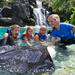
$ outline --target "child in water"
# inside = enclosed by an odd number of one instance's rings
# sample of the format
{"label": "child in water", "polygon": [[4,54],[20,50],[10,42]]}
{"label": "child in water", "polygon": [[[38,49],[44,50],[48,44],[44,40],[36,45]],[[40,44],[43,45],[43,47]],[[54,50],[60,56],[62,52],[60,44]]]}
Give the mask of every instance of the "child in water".
{"label": "child in water", "polygon": [[40,28],[40,32],[35,33],[35,41],[42,43],[47,40],[47,33],[46,35],[47,30],[46,26],[41,26]]}
{"label": "child in water", "polygon": [[31,27],[27,27],[26,33],[25,31],[22,36],[22,40],[26,41],[26,42],[28,46],[32,46],[31,42],[34,42],[32,41],[33,37],[33,28]]}
{"label": "child in water", "polygon": [[20,34],[19,36],[20,30],[20,26],[15,24],[10,26],[10,31],[5,33],[3,36],[3,40],[5,40],[5,42],[3,44],[5,43],[5,45],[14,45],[15,43],[15,41],[19,41],[20,39]]}

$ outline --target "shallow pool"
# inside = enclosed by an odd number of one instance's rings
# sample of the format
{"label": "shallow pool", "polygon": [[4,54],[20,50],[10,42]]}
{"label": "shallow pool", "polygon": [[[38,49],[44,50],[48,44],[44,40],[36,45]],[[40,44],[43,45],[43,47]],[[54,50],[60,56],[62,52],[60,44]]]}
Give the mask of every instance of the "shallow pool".
{"label": "shallow pool", "polygon": [[[56,51],[56,57],[53,59],[56,69],[54,73],[51,75],[75,75],[75,45],[74,45],[67,46],[67,49],[60,48],[56,46],[57,47],[53,46],[53,47]],[[44,73],[40,74],[39,73],[37,74],[31,73],[33,74],[25,74],[27,73],[23,74],[15,73],[4,70],[0,70],[0,75],[50,75],[49,72]],[[0,28],[0,38],[2,38],[4,33],[6,32],[7,28]],[[26,30],[25,28],[21,28],[21,32],[20,30],[21,34]]]}

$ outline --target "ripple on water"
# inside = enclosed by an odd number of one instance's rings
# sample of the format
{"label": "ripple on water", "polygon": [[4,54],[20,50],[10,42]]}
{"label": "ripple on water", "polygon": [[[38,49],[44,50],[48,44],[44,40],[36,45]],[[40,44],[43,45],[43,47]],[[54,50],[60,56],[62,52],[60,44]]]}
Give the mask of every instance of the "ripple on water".
{"label": "ripple on water", "polygon": [[56,57],[54,61],[56,68],[55,72],[51,75],[75,75],[75,45],[69,45],[71,46],[67,46],[67,50],[65,52],[64,50],[62,51],[58,50],[60,51],[56,51],[58,52]]}

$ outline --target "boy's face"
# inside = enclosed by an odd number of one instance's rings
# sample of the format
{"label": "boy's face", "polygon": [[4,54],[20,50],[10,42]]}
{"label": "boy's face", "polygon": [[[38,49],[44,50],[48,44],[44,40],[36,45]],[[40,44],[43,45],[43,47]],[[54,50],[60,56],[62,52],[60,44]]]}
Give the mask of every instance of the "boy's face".
{"label": "boy's face", "polygon": [[12,32],[12,36],[15,38],[19,35],[20,29],[21,28],[15,28],[15,29],[10,32]]}
{"label": "boy's face", "polygon": [[40,31],[41,34],[44,35],[46,34],[46,28],[41,28]]}

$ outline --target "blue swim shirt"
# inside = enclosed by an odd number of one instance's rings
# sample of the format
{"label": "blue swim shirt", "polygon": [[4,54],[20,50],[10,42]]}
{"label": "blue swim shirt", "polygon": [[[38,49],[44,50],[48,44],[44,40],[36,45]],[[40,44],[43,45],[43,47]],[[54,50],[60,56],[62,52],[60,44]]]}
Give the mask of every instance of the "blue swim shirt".
{"label": "blue swim shirt", "polygon": [[41,40],[45,41],[47,37],[47,34],[46,34],[43,36],[40,32],[38,33],[34,33],[39,35],[39,40]]}
{"label": "blue swim shirt", "polygon": [[73,29],[73,25],[72,24],[64,23],[60,23],[60,30],[57,30],[55,27],[51,34],[52,37],[59,37],[63,40],[67,40],[70,39],[75,38],[74,34],[72,30]]}

